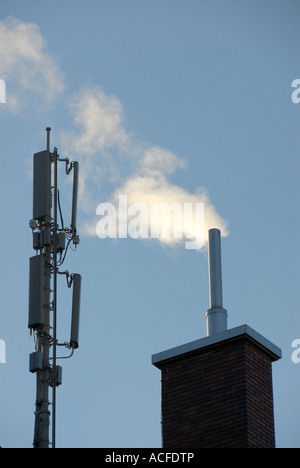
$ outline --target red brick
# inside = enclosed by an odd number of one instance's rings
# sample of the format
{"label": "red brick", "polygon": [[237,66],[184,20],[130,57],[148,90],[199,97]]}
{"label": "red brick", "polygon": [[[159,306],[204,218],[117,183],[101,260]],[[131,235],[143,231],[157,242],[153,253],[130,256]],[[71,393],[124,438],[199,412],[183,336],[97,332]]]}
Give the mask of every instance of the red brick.
{"label": "red brick", "polygon": [[163,448],[224,448],[228,447],[245,448],[275,448],[275,441],[271,360],[271,356],[244,335],[237,339],[218,343],[208,349],[204,347],[161,363],[160,367],[162,375],[162,424]]}

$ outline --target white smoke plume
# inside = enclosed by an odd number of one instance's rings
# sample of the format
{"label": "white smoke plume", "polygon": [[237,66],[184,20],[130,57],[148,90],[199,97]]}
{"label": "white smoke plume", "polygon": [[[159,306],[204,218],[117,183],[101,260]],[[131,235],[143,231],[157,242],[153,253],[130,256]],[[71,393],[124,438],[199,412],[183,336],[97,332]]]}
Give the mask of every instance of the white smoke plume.
{"label": "white smoke plume", "polygon": [[7,103],[5,109],[15,113],[19,112],[24,106],[28,105],[28,101],[35,96],[43,97],[43,101],[39,103],[41,107],[46,104],[48,105],[56,98],[61,95],[65,87],[63,74],[55,61],[47,51],[46,43],[37,25],[33,23],[25,23],[15,18],[8,18],[0,22],[0,67],[1,79],[10,83],[7,87]]}
{"label": "white smoke plume", "polygon": [[[186,161],[173,153],[169,150],[158,146],[150,146],[143,142],[138,141],[125,129],[123,105],[114,95],[106,95],[101,88],[85,89],[72,100],[71,109],[73,117],[77,130],[62,135],[63,145],[69,149],[81,162],[80,191],[80,207],[90,218],[84,225],[84,234],[89,235],[96,235],[96,228],[97,220],[94,216],[97,205],[105,201],[112,203],[117,207],[119,196],[127,195],[128,204],[144,204],[150,211],[153,203],[165,203],[169,205],[178,204],[182,207],[186,204],[204,204],[204,224],[203,229],[205,234],[204,245],[207,241],[207,231],[214,226],[221,229],[223,237],[228,235],[228,223],[218,214],[209,197],[206,189],[200,187],[193,193],[177,185],[172,184],[167,178],[176,170],[186,168]],[[184,231],[186,239],[198,238],[196,219],[191,219],[188,226],[186,221]],[[177,246],[185,240],[173,237],[172,232],[169,237],[160,236],[159,240],[162,245]],[[103,199],[103,185],[107,185],[110,181],[110,194],[105,193],[106,199]],[[143,224],[143,217],[138,220]],[[151,230],[151,225],[144,228]],[[144,226],[140,226],[141,233]]]}

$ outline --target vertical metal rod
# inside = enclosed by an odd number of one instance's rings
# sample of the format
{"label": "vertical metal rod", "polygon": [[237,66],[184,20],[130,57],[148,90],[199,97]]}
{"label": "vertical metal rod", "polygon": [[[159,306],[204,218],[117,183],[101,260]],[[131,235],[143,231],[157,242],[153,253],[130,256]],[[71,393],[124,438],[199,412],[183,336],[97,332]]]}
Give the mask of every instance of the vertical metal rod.
{"label": "vertical metal rod", "polygon": [[[42,328],[42,332],[39,337],[39,348],[42,349],[43,355],[43,367],[42,371],[38,373],[38,380],[37,391],[39,403],[38,434],[39,434],[38,441],[35,440],[36,445],[40,448],[49,448],[49,429],[50,423],[49,400],[49,387],[50,367],[49,363],[50,345],[50,306],[51,284],[51,247],[49,246],[45,248],[44,258],[45,256],[45,272],[44,295],[44,323]],[[47,148],[50,156],[50,134],[51,130],[48,126],[47,130]],[[46,225],[50,230],[51,224],[51,216],[46,218]]]}
{"label": "vertical metal rod", "polygon": [[209,279],[210,301],[210,309],[206,312],[207,322],[207,335],[210,336],[223,331],[227,330],[227,311],[223,308],[222,285],[221,251],[221,234],[219,229],[209,229]]}
{"label": "vertical metal rod", "polygon": [[45,254],[45,277],[44,310],[44,325],[43,325],[41,338],[43,354],[43,369],[41,373],[41,395],[40,418],[40,443],[39,448],[49,448],[49,432],[50,422],[49,399],[49,389],[50,367],[49,363],[50,347],[50,305],[51,283],[51,252],[50,247],[47,246]]}
{"label": "vertical metal rod", "polygon": [[51,128],[49,127],[46,128],[47,136],[47,151],[50,151],[50,138]]}
{"label": "vertical metal rod", "polygon": [[216,229],[210,229],[209,232],[209,278],[210,300],[210,308],[217,307],[223,307],[222,288],[222,279],[221,256],[221,249],[220,230]]}
{"label": "vertical metal rod", "polygon": [[54,157],[54,217],[53,240],[53,255],[54,261],[53,284],[53,390],[52,413],[52,448],[56,449],[56,362],[57,356],[56,352],[57,346],[57,214],[58,196],[57,192],[58,188],[58,177],[57,170],[58,156],[56,148],[55,148],[53,153]]}
{"label": "vertical metal rod", "polygon": [[73,235],[76,234],[77,216],[77,211],[78,195],[78,191],[79,171],[79,164],[76,160],[73,164],[73,187],[72,204],[71,225],[71,227]]}

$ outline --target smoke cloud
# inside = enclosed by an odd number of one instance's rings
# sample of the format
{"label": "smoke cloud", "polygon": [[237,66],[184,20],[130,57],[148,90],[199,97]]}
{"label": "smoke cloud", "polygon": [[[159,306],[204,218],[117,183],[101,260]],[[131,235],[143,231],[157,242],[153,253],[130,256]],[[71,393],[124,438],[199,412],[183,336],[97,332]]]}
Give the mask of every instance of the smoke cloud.
{"label": "smoke cloud", "polygon": [[25,23],[13,18],[9,18],[0,22],[0,49],[1,79],[9,82],[7,103],[5,109],[15,113],[19,112],[34,96],[43,96],[45,104],[50,104],[54,99],[61,95],[65,87],[63,73],[46,49],[46,43],[37,25],[33,23]]}
{"label": "smoke cloud", "polygon": [[[194,193],[170,182],[169,177],[177,170],[185,169],[187,165],[185,160],[167,149],[159,146],[151,146],[139,141],[126,130],[124,119],[124,110],[120,101],[113,95],[106,95],[101,88],[85,89],[72,99],[71,110],[76,130],[62,135],[63,144],[81,161],[80,192],[80,208],[89,216],[89,220],[84,223],[84,235],[96,236],[96,226],[97,220],[94,216],[96,208],[99,203],[106,202],[114,203],[117,208],[119,195],[126,195],[129,205],[138,203],[146,205],[151,210],[152,203],[166,203],[170,206],[177,203],[184,207],[184,204],[204,204],[204,224],[203,228],[205,233],[212,227],[220,228],[223,236],[228,236],[228,223],[217,212],[209,197],[207,190],[199,186]],[[171,235],[167,238],[162,236],[158,239],[162,245],[173,247],[180,245],[185,239],[178,239]],[[191,219],[190,225],[183,230],[189,239],[198,237],[196,219]],[[111,194],[107,196],[108,185]],[[103,185],[107,192],[103,195]],[[204,244],[208,243],[206,235]]]}

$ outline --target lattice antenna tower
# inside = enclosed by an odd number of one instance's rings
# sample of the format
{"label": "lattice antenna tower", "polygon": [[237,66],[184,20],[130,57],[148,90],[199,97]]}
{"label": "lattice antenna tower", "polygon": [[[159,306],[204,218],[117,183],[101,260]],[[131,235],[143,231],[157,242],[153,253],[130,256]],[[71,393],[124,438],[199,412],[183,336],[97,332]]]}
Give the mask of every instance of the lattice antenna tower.
{"label": "lattice antenna tower", "polygon": [[[79,174],[79,165],[77,161],[71,161],[67,158],[60,158],[56,148],[50,153],[50,135],[51,129],[47,127],[47,149],[33,155],[33,216],[29,224],[33,234],[33,248],[37,254],[29,259],[29,298],[28,327],[34,337],[34,352],[30,354],[29,365],[30,372],[36,374],[36,394],[34,436],[33,443],[34,448],[56,448],[56,388],[62,384],[62,367],[57,364],[57,360],[69,358],[79,346],[79,330],[81,283],[81,275],[76,273],[70,274],[67,270],[61,271],[71,242],[76,248],[79,243],[79,237],[77,233],[77,209]],[[58,343],[57,336],[57,275],[65,275],[68,288],[73,288],[70,340],[63,343]],[[71,221],[70,226],[65,228],[60,201],[60,193],[58,187],[58,162],[65,162],[66,174],[73,173],[73,187]],[[62,346],[70,350],[67,356],[57,357],[57,346]],[[50,442],[50,418],[52,412],[52,442]],[[52,387],[52,402],[50,402],[49,395]],[[58,223],[58,212],[60,220]]]}

